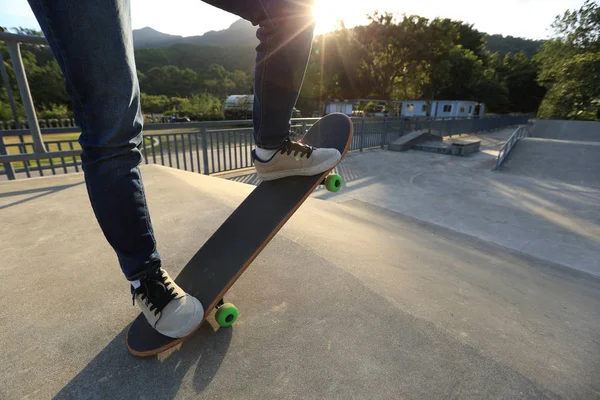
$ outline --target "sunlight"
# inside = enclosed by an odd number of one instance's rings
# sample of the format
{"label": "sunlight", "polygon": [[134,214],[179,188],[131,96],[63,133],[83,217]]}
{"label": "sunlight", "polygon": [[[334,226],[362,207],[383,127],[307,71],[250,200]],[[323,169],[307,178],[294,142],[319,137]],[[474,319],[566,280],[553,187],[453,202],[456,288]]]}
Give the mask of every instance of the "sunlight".
{"label": "sunlight", "polygon": [[316,22],[315,34],[322,34],[331,31],[335,29],[338,21],[343,19],[342,12],[346,12],[349,10],[341,6],[340,3],[329,0],[317,0],[313,7],[313,16]]}

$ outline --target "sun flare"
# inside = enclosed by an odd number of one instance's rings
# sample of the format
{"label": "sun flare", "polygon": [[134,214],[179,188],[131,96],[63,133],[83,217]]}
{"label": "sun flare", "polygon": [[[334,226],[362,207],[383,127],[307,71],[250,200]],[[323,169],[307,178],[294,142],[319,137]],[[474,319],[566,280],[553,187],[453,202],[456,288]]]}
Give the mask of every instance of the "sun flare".
{"label": "sun flare", "polygon": [[336,28],[338,21],[342,19],[341,10],[343,10],[339,3],[329,0],[317,0],[313,7],[313,17],[316,22],[315,34],[320,34],[334,30]]}

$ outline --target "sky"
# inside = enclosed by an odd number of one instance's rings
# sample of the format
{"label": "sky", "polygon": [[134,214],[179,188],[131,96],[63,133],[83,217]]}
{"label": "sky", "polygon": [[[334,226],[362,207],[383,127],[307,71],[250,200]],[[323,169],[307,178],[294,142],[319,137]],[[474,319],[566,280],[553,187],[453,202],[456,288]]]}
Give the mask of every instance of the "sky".
{"label": "sky", "polygon": [[[367,23],[366,15],[376,10],[404,14],[415,14],[429,18],[441,17],[459,20],[472,24],[480,31],[492,34],[499,34],[536,39],[547,39],[550,33],[548,29],[555,17],[568,9],[579,9],[585,0],[407,0],[317,0],[315,13],[318,34],[332,29],[337,19],[342,19],[347,27]],[[164,33],[186,36],[200,35],[207,31],[225,29],[239,17],[203,3],[199,0],[131,0],[133,29],[149,26]],[[40,28],[26,0],[0,0],[0,26],[10,27]]]}

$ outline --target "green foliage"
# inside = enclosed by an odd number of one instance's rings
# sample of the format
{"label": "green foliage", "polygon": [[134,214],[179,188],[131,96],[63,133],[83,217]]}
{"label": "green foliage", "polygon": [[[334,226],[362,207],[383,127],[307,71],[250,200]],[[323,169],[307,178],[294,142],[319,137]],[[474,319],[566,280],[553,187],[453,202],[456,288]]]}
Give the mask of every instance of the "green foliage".
{"label": "green foliage", "polygon": [[[14,120],[12,111],[8,102],[2,99],[0,99],[0,121],[5,121]],[[21,117],[23,114],[18,115]]]}
{"label": "green foliage", "polygon": [[164,95],[172,97],[184,97],[189,96],[193,93],[198,90],[199,86],[197,73],[189,69],[180,70],[178,67],[171,65],[160,67],[155,67],[146,72],[140,81],[140,87],[142,91],[155,95]]}
{"label": "green foliage", "polygon": [[196,94],[189,98],[175,97],[168,97],[164,95],[149,95],[142,92],[141,96],[142,112],[145,114],[177,114],[188,117],[193,120],[213,120],[222,118],[221,109],[222,102],[214,96],[208,93]]}
{"label": "green foliage", "polygon": [[208,120],[221,119],[222,117],[221,111],[222,103],[218,98],[208,93],[203,93],[199,95],[195,95],[188,99],[184,99],[180,109],[183,114],[194,120]]}
{"label": "green foliage", "polygon": [[510,36],[505,36],[497,34],[492,35],[485,35],[486,49],[492,53],[499,53],[501,58],[510,53],[515,54],[523,52],[529,58],[533,57],[540,49],[544,42],[544,40],[532,40]]}
{"label": "green foliage", "polygon": [[589,119],[596,118],[600,100],[600,33],[600,5],[591,0],[587,0],[579,10],[565,12],[562,16],[557,17],[552,26],[554,33],[553,39],[544,44],[542,51],[535,58],[540,66],[539,80],[548,90],[539,110],[538,117],[543,118],[556,118]]}
{"label": "green foliage", "polygon": [[466,99],[485,102],[489,110],[495,112],[531,112],[537,110],[543,91],[536,82],[538,67],[527,55],[510,56],[505,62],[500,55],[486,51],[484,35],[463,22],[437,18],[432,20],[417,16],[405,16],[398,18],[388,13],[376,13],[371,16],[369,25],[347,29],[342,26],[336,31],[315,38],[313,49],[304,82],[302,96],[315,99],[340,98],[368,98],[404,100],[421,98],[430,99]]}
{"label": "green foliage", "polygon": [[[221,118],[221,104],[227,94],[242,93],[252,93],[253,77],[240,68],[231,72],[221,65],[214,63],[206,65],[203,69],[195,71],[190,68],[181,68],[175,65],[158,65],[146,70],[138,69],[137,73],[142,93],[141,99],[143,112],[149,114],[177,113],[201,120]],[[22,55],[32,96],[40,119],[61,118],[68,118],[72,117],[70,100],[65,89],[64,79],[56,61],[47,46],[31,45],[23,44]],[[6,47],[0,45],[20,118],[25,118],[12,66]],[[0,121],[13,119],[5,90],[0,90]],[[142,58],[152,52],[167,55],[178,54],[182,60],[187,58],[184,53],[177,52],[190,46],[175,46],[176,49],[157,49],[140,51]],[[19,33],[40,35],[42,33],[24,30]],[[218,49],[217,53],[223,55],[231,50]],[[203,46],[212,50],[211,46]]]}
{"label": "green foliage", "polygon": [[[315,38],[298,105],[307,115],[329,98],[348,99],[364,98],[389,99],[466,99],[484,102],[491,112],[536,112],[544,94],[548,91],[539,115],[564,115],[584,117],[598,97],[597,84],[583,77],[598,73],[598,38],[597,7],[589,0],[580,12],[568,12],[555,23],[556,38],[545,44],[541,53],[532,60],[531,56],[543,42],[495,35],[487,36],[466,23],[443,18],[429,19],[414,15],[395,16],[388,13],[372,13],[368,25],[347,29],[341,24],[338,30]],[[220,118],[222,101],[230,94],[252,94],[255,47],[226,47],[186,44],[178,44],[166,48],[140,49],[135,51],[138,78],[142,92],[142,109],[145,114],[176,113],[198,119]],[[34,101],[40,115],[69,115],[70,103],[58,65],[47,46],[23,45],[22,52]],[[12,117],[5,93],[0,93],[0,118]],[[16,99],[20,103],[11,63],[5,62]],[[6,48],[0,44],[0,48],[7,61]]]}
{"label": "green foliage", "polygon": [[49,107],[38,112],[38,119],[56,119],[73,118],[73,114],[69,109],[66,104],[50,104]]}
{"label": "green foliage", "polygon": [[136,65],[139,70],[144,73],[155,67],[160,67],[168,65],[172,65],[182,69],[189,68],[198,74],[209,69],[210,66],[214,64],[222,65],[226,70],[231,71],[240,70],[247,74],[252,74],[254,69],[255,53],[254,47],[223,47],[203,45],[179,44],[166,48],[144,49],[135,50]]}

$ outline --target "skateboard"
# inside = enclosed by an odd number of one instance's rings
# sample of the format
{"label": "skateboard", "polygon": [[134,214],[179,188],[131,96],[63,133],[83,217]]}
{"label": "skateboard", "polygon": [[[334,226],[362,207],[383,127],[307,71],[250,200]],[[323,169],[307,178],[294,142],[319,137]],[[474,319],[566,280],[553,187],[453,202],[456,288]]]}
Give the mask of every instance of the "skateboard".
{"label": "skateboard", "polygon": [[[328,190],[336,193],[342,186],[342,178],[329,170],[314,176],[294,176],[271,181],[261,182],[195,254],[174,280],[185,291],[199,300],[205,308],[203,324],[216,307],[215,319],[219,326],[224,328],[232,325],[238,317],[238,310],[233,304],[224,302],[224,295],[274,236],[320,183]],[[344,157],[349,149],[353,135],[353,127],[351,119],[344,114],[334,113],[323,117],[310,127],[300,141],[311,146],[323,148],[337,148]],[[141,312],[130,326],[126,335],[126,342],[129,352],[135,356],[144,357],[157,355],[179,345],[188,337],[175,339],[162,335],[152,328]]]}

